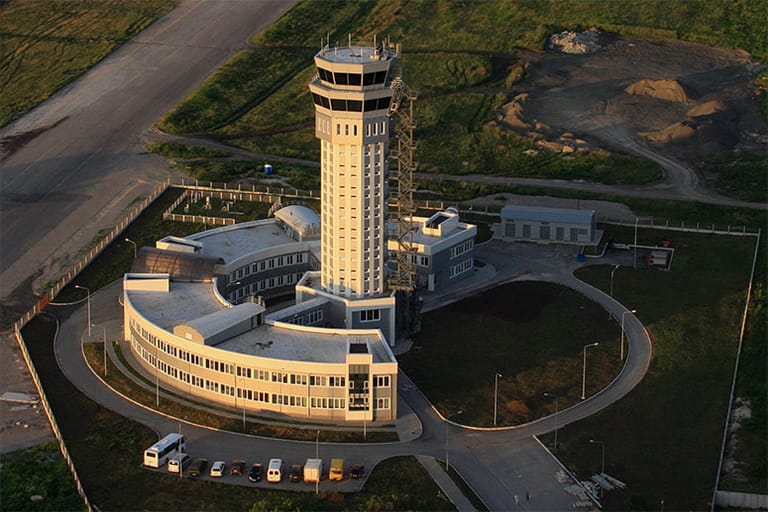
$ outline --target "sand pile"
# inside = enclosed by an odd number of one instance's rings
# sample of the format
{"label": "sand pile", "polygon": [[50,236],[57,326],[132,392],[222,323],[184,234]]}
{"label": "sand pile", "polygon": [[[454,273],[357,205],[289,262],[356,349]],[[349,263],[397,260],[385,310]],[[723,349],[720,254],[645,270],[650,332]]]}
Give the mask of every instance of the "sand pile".
{"label": "sand pile", "polygon": [[626,93],[639,96],[648,96],[659,99],[683,103],[688,103],[689,99],[683,87],[676,80],[657,80],[643,79],[631,85],[625,89]]}
{"label": "sand pile", "polygon": [[708,101],[689,110],[686,115],[691,118],[707,116],[721,112],[725,112],[727,109],[726,105],[722,102],[717,100]]}
{"label": "sand pile", "polygon": [[523,104],[528,97],[528,93],[522,93],[514,97],[512,101],[504,105],[500,111],[498,120],[499,122],[508,126],[516,128],[529,129],[531,126],[522,118],[523,108]]}
{"label": "sand pile", "polygon": [[686,120],[681,122],[675,123],[659,131],[641,132],[640,135],[655,143],[664,143],[677,142],[692,138],[696,135],[696,128],[691,122]]}
{"label": "sand pile", "polygon": [[715,100],[698,105],[689,110],[686,115],[686,119],[666,127],[660,131],[641,132],[640,135],[653,142],[663,144],[669,143],[694,142],[701,147],[712,150],[730,148],[737,144],[738,139],[731,125],[733,121],[729,116],[727,107],[723,102]]}

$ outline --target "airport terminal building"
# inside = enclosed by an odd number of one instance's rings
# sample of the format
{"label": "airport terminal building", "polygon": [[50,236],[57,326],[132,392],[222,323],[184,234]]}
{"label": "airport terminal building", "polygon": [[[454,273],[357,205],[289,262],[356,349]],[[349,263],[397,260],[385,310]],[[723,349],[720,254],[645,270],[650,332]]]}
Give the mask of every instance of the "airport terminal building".
{"label": "airport terminal building", "polygon": [[[321,140],[321,206],[319,215],[309,207],[291,204],[276,211],[273,218],[236,224],[202,232],[183,238],[169,236],[139,251],[132,272],[124,276],[124,335],[135,361],[158,382],[183,394],[246,412],[283,415],[297,420],[343,422],[391,422],[397,419],[397,361],[392,351],[396,341],[395,293],[386,288],[387,259],[396,248],[389,240],[387,218],[391,86],[390,70],[396,54],[382,45],[350,47],[324,48],[314,57],[318,73],[309,84],[316,110],[316,136]],[[419,285],[428,292],[472,274],[476,227],[459,221],[458,211],[449,209],[426,218],[413,218]],[[284,302],[266,308],[277,297]]]}

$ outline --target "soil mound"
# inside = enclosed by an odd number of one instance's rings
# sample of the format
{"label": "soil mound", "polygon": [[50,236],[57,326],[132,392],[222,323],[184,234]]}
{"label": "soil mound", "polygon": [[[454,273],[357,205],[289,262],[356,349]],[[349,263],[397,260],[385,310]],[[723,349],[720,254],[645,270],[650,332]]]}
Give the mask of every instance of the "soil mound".
{"label": "soil mound", "polygon": [[519,94],[510,102],[504,105],[501,110],[499,120],[502,123],[515,128],[528,129],[532,127],[523,119],[523,104],[529,95],[524,93],[523,94]]}
{"label": "soil mound", "polygon": [[720,112],[727,112],[727,107],[723,102],[716,100],[712,100],[714,101],[709,101],[693,108],[686,113],[687,117],[695,118],[696,117],[708,116]]}
{"label": "soil mound", "polygon": [[657,80],[643,79],[631,85],[625,89],[625,92],[631,95],[644,96],[649,96],[654,98],[682,103],[688,103],[689,99],[685,91],[678,81],[672,80]]}
{"label": "soil mound", "polygon": [[643,136],[652,142],[664,144],[672,142],[679,142],[694,137],[696,134],[696,128],[688,121],[684,121],[675,123],[659,131],[641,132],[640,135]]}
{"label": "soil mound", "polygon": [[652,142],[659,144],[673,143],[677,144],[689,142],[698,146],[701,150],[710,151],[718,151],[732,148],[737,144],[738,140],[731,129],[719,120],[701,116],[692,117],[680,122],[675,123],[659,131],[643,132],[639,134]]}

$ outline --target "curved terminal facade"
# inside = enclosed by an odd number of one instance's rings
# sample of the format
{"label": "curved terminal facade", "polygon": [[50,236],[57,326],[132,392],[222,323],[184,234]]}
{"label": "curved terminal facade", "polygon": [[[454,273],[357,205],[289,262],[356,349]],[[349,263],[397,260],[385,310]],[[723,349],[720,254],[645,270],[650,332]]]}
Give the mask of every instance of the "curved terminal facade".
{"label": "curved terminal facade", "polygon": [[[174,264],[167,273],[133,272],[124,277],[124,335],[139,366],[165,386],[211,402],[254,413],[274,413],[309,420],[350,421],[394,421],[397,416],[397,362],[380,328],[338,329],[332,302],[320,297],[274,311],[266,310],[262,302],[253,298],[256,293],[268,297],[293,288],[288,283],[306,275],[319,248],[316,240],[296,241],[298,226],[275,220],[265,220],[214,229],[183,239],[164,239],[156,244]],[[147,270],[140,257],[137,270]],[[178,262],[185,259],[193,262],[186,267]],[[200,262],[207,263],[211,270],[206,272]]]}

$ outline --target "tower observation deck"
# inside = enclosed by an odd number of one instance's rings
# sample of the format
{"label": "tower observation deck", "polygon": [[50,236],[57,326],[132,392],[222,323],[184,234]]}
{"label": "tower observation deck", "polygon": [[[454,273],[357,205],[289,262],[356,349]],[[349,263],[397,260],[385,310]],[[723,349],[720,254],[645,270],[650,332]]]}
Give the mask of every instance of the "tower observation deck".
{"label": "tower observation deck", "polygon": [[316,120],[315,132],[321,143],[321,287],[333,295],[352,299],[380,297],[385,294],[386,227],[389,162],[389,142],[391,126],[389,110],[393,92],[390,86],[392,68],[396,54],[381,44],[370,46],[350,44],[346,47],[323,47],[314,59],[318,74],[308,83],[315,104]]}

